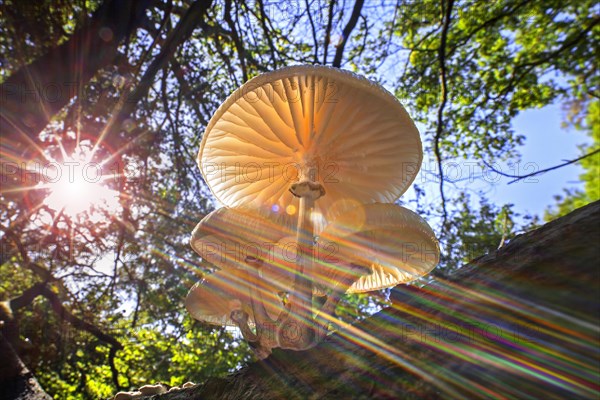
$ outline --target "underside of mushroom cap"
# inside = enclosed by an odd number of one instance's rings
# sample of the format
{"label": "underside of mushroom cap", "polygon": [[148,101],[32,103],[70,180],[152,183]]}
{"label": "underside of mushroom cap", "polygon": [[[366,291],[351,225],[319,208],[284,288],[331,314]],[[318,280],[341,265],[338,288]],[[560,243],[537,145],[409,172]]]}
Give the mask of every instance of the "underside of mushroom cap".
{"label": "underside of mushroom cap", "polygon": [[192,248],[203,258],[222,269],[247,268],[247,258],[261,259],[269,256],[270,251],[281,239],[294,233],[295,229],[295,219],[276,215],[262,214],[257,211],[246,208],[231,208],[223,207],[212,212],[203,218],[193,231],[190,243]]}
{"label": "underside of mushroom cap", "polygon": [[347,292],[364,292],[386,288],[411,281],[429,273],[439,263],[439,245],[430,226],[417,214],[403,207],[393,204],[375,203],[358,207],[342,215],[322,232],[318,240],[319,247],[335,246],[336,252],[330,257],[332,266],[330,270],[325,269],[324,275],[334,276],[344,272],[344,265],[355,264],[370,268],[371,272],[360,277]]}
{"label": "underside of mushroom cap", "polygon": [[324,66],[293,66],[255,77],[233,93],[216,112],[206,128],[198,158],[199,166],[206,181],[217,199],[228,206],[247,205],[255,207],[271,207],[282,213],[298,210],[298,200],[287,189],[312,168],[318,182],[324,187],[326,194],[316,202],[315,212],[330,220],[342,212],[362,203],[395,201],[410,185],[416,176],[422,162],[422,147],[418,131],[403,107],[394,96],[377,84],[350,72]]}
{"label": "underside of mushroom cap", "polygon": [[192,287],[187,295],[185,303],[186,308],[193,318],[210,324],[236,326],[235,322],[230,317],[232,310],[242,310],[248,314],[250,325],[255,325],[251,302],[259,293],[262,298],[265,308],[269,316],[275,320],[284,308],[278,293],[274,291],[260,279],[255,278],[254,274],[244,270],[227,271],[221,270],[209,275]]}
{"label": "underside of mushroom cap", "polygon": [[195,284],[189,291],[185,301],[185,305],[187,310],[194,319],[211,324],[223,326],[227,325],[234,326],[234,322],[230,319],[230,315],[233,310],[242,310],[248,312],[251,316],[251,309],[248,304],[244,304],[238,299],[229,295],[221,290],[209,280],[204,279]]}

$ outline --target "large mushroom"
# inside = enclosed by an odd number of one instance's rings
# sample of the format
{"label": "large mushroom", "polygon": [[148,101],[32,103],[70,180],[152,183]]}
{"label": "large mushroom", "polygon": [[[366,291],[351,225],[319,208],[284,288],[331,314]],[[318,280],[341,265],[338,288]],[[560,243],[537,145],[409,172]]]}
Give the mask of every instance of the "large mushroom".
{"label": "large mushroom", "polygon": [[349,72],[323,66],[294,66],[261,75],[249,81],[233,93],[214,114],[205,131],[198,157],[199,166],[206,181],[217,199],[227,206],[265,207],[298,215],[297,238],[300,252],[296,266],[294,285],[290,298],[290,319],[286,324],[304,328],[301,342],[288,344],[293,348],[302,349],[314,345],[312,318],[312,298],[315,276],[312,259],[314,252],[314,221],[322,223],[359,204],[375,202],[392,202],[405,192],[416,176],[422,160],[421,141],[416,127],[398,100],[378,84]]}
{"label": "large mushroom", "polygon": [[216,198],[227,206],[274,207],[282,211],[299,208],[300,199],[289,190],[291,184],[306,180],[319,183],[327,194],[314,205],[316,213],[326,215],[346,209],[338,203],[360,204],[371,202],[393,202],[407,189],[415,178],[422,162],[422,148],[418,130],[400,102],[393,95],[377,84],[350,72],[323,66],[308,66],[304,65],[284,68],[255,77],[236,90],[218,109],[206,127],[198,157],[198,162],[203,175]]}

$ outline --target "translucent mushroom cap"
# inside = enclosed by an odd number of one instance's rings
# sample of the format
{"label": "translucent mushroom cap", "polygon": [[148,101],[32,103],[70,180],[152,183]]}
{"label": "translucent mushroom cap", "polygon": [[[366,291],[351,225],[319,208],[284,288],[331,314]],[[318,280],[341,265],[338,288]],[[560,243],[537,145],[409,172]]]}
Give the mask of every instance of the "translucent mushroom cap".
{"label": "translucent mushroom cap", "polygon": [[403,207],[393,204],[374,203],[360,206],[341,215],[320,234],[318,241],[319,248],[335,247],[335,252],[329,255],[331,267],[322,271],[326,278],[335,282],[336,275],[344,272],[344,265],[354,264],[369,267],[371,272],[362,276],[349,288],[347,292],[366,292],[385,288],[408,282],[427,274],[439,263],[439,245],[430,226],[417,214]]}
{"label": "translucent mushroom cap", "polygon": [[247,264],[247,257],[262,259],[269,257],[273,247],[284,237],[292,235],[296,226],[292,219],[272,218],[261,215],[254,210],[223,207],[212,212],[203,218],[193,231],[190,243],[192,248],[205,259],[221,269],[246,268]]}
{"label": "translucent mushroom cap", "polygon": [[236,325],[230,318],[231,312],[235,310],[245,311],[249,316],[250,325],[254,324],[254,320],[251,302],[253,295],[251,291],[252,284],[257,283],[257,289],[264,298],[265,309],[271,318],[276,318],[283,309],[281,301],[277,293],[266,288],[248,271],[237,269],[239,270],[227,271],[221,270],[209,275],[192,287],[187,296],[185,302],[186,308],[194,319],[211,324],[223,326],[227,325],[232,326]]}
{"label": "translucent mushroom cap", "polygon": [[394,96],[376,83],[350,72],[329,67],[304,65],[285,68],[258,76],[250,80],[232,94],[215,113],[205,130],[198,157],[198,162],[203,175],[216,198],[227,206],[275,207],[280,210],[298,209],[298,200],[288,190],[291,184],[297,181],[302,169],[312,165],[316,171],[316,181],[324,186],[326,195],[317,201],[316,213],[329,217],[360,204],[372,202],[393,202],[410,186],[420,167],[422,160],[422,147],[418,131],[405,109]]}
{"label": "translucent mushroom cap", "polygon": [[230,315],[233,310],[243,310],[247,312],[251,309],[246,305],[244,306],[238,298],[233,298],[229,296],[218,287],[220,285],[213,285],[210,280],[205,279],[195,284],[189,291],[185,301],[186,308],[190,314],[194,319],[216,325],[235,325],[230,319]]}

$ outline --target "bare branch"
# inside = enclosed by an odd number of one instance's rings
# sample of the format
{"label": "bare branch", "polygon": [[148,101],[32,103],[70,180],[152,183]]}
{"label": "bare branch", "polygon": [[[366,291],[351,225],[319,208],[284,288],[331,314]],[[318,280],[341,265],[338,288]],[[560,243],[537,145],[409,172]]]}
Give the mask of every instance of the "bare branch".
{"label": "bare branch", "polygon": [[328,16],[328,20],[326,28],[324,48],[323,63],[325,65],[327,64],[327,60],[328,50],[330,42],[332,25],[333,19],[333,11],[335,4],[335,0],[331,0],[329,4]]}
{"label": "bare branch", "polygon": [[441,35],[440,45],[438,51],[441,100],[438,109],[436,133],[434,139],[434,150],[438,167],[440,178],[439,188],[442,202],[442,209],[443,213],[442,230],[447,225],[447,217],[446,201],[444,191],[444,174],[442,164],[442,159],[440,146],[440,142],[444,132],[443,118],[444,110],[446,106],[448,98],[446,60],[446,48],[448,31],[450,26],[452,9],[455,0],[448,0],[446,5],[443,0],[441,3],[442,7],[443,25]]}
{"label": "bare branch", "polygon": [[257,0],[258,5],[260,13],[259,21],[261,22],[261,26],[269,47],[271,55],[271,59],[273,64],[273,68],[277,69],[277,59],[275,53],[275,48],[272,36],[269,32],[267,25],[267,16],[264,8],[264,4],[262,0]]}
{"label": "bare branch", "polygon": [[137,63],[137,67],[136,76],[139,70],[148,57],[148,56],[152,54],[153,49],[160,43],[162,46],[161,33],[165,28],[167,26],[171,27],[170,20],[171,13],[172,9],[172,0],[167,6],[164,12],[163,18],[160,23],[160,27],[157,29],[149,31],[154,37],[153,41],[149,47],[145,49],[145,50]]}
{"label": "bare branch", "polygon": [[355,27],[359,18],[365,0],[356,0],[351,16],[348,22],[344,28],[342,34],[342,41],[337,47],[337,48],[333,63],[332,65],[335,67],[341,67],[341,63],[345,46],[352,31]]}
{"label": "bare branch", "polygon": [[234,22],[231,15],[231,0],[227,0],[225,3],[224,17],[230,29],[239,60],[242,71],[243,77],[244,82],[248,80],[248,76],[247,69],[245,62],[245,50],[241,40]]}
{"label": "bare branch", "polygon": [[223,45],[218,35],[214,35],[213,39],[215,47],[215,51],[219,53],[220,57],[228,71],[234,82],[236,86],[241,86],[235,73],[235,69],[233,67],[231,63],[230,58],[224,51]]}
{"label": "bare branch", "polygon": [[509,174],[499,171],[495,169],[485,161],[483,161],[487,168],[496,173],[502,176],[509,178],[515,178],[511,181],[507,183],[510,184],[514,183],[523,179],[542,174],[550,171],[555,170],[574,163],[599,153],[600,152],[600,148],[597,149],[575,159],[569,160],[561,164],[557,165],[537,171],[524,175],[515,175]]}
{"label": "bare branch", "polygon": [[[188,101],[189,106],[192,108],[199,122],[205,126],[208,124],[204,114],[201,112],[199,104],[200,102],[194,96],[195,92],[199,91],[200,89],[191,87],[188,82],[184,77],[184,71],[182,66],[175,57],[171,62],[172,70],[173,68],[174,75],[178,82],[180,87],[180,91],[181,91]],[[205,82],[198,83],[198,87],[204,90],[207,88],[208,84]]]}
{"label": "bare branch", "polygon": [[315,26],[314,23],[310,9],[310,5],[309,0],[305,0],[307,14],[310,23],[313,40],[314,46],[314,63],[317,64],[319,63],[318,58],[318,44]]}

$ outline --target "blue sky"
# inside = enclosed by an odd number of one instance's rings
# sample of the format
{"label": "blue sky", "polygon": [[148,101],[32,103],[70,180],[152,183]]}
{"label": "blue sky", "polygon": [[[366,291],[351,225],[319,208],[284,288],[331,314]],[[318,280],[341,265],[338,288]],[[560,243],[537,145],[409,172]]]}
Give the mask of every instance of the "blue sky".
{"label": "blue sky", "polygon": [[[560,127],[565,117],[560,104],[552,104],[541,109],[525,111],[515,118],[513,125],[517,133],[522,134],[527,138],[520,150],[522,157],[521,166],[531,163],[540,169],[544,169],[578,157],[582,154],[577,145],[590,142],[585,132],[572,129],[567,129]],[[542,215],[547,206],[555,203],[553,196],[562,193],[564,187],[584,187],[579,180],[579,176],[584,170],[578,165],[573,164],[532,178],[528,182],[522,181],[508,185],[509,179],[503,177],[488,195],[495,204],[514,203],[516,211],[527,211],[534,214]],[[530,170],[521,173],[531,172]]]}

